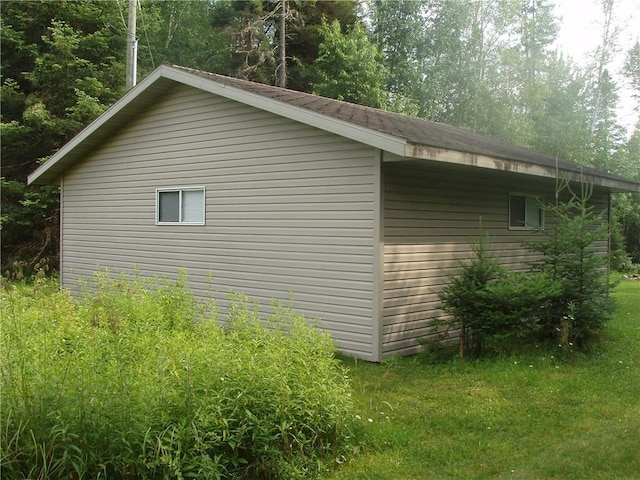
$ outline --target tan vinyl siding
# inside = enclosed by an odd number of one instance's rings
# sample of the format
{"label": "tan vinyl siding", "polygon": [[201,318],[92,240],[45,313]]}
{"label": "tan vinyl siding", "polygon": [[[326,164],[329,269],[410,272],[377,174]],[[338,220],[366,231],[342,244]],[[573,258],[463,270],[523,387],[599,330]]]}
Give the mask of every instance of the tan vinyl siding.
{"label": "tan vinyl siding", "polygon": [[[470,239],[477,238],[481,217],[483,230],[490,236],[490,249],[503,265],[515,269],[525,269],[527,262],[536,257],[521,245],[543,234],[534,231],[508,230],[508,215],[509,193],[514,192],[541,195],[548,202],[554,199],[554,183],[533,177],[466,167],[445,166],[427,162],[422,163],[397,161],[384,165],[385,184],[384,201],[384,287],[383,314],[383,356],[415,352],[419,346],[417,340],[433,334],[432,320],[442,316],[438,294],[459,262],[471,258]],[[592,200],[604,211],[609,203],[607,193],[596,192]],[[601,250],[606,252],[607,244],[599,244]],[[546,229],[552,228],[547,218]]]}
{"label": "tan vinyl siding", "polygon": [[[113,272],[130,271],[135,264],[141,273],[175,277],[179,268],[185,267],[197,296],[205,299],[211,286],[223,311],[227,303],[225,296],[231,290],[242,292],[259,301],[266,313],[273,298],[286,301],[292,293],[295,308],[311,319],[319,317],[321,326],[331,333],[343,351],[372,360],[372,342],[374,234],[374,199],[379,181],[379,163],[374,148],[189,87],[179,86],[64,176],[63,276],[65,285],[75,289],[79,278],[89,278],[98,268],[107,267]],[[155,188],[183,187],[205,186],[205,225],[155,225]]]}

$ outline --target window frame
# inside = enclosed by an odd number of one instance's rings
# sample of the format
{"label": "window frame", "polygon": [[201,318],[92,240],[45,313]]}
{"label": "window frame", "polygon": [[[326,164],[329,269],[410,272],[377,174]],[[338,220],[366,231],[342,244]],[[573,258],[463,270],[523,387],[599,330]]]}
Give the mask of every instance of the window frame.
{"label": "window frame", "polygon": [[[508,200],[508,224],[509,230],[522,231],[537,231],[544,230],[545,226],[545,213],[544,209],[540,207],[540,203],[544,204],[544,197],[540,195],[518,192],[510,192]],[[512,197],[521,197],[525,199],[525,208],[524,206],[525,214],[524,225],[521,226],[517,225],[512,225],[511,219],[512,219]],[[536,203],[537,209],[540,216],[540,226],[535,226],[527,225],[527,217],[528,207],[527,202],[529,199],[533,199]]]}
{"label": "window frame", "polygon": [[[181,186],[177,187],[168,187],[156,188],[155,203],[155,225],[205,225],[206,217],[206,212],[205,208],[206,204],[206,190],[205,186]],[[183,220],[184,209],[183,208],[183,192],[187,191],[191,191],[202,192],[202,221],[192,222]],[[160,197],[162,193],[170,193],[172,192],[178,192],[178,221],[160,221]]]}

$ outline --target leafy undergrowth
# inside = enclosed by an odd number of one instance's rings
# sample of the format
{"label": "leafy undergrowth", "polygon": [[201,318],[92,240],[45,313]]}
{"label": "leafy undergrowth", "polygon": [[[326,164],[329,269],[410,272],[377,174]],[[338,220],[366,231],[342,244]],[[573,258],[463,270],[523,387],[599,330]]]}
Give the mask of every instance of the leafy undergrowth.
{"label": "leafy undergrowth", "polygon": [[277,307],[266,329],[252,305],[241,295],[234,295],[224,330],[214,321],[216,309],[195,303],[183,277],[176,284],[122,277],[114,281],[103,275],[97,277],[97,288],[78,303],[46,281],[32,286],[10,286],[2,293],[1,408],[2,479],[111,478],[151,479],[160,478],[313,478],[345,453],[352,438],[350,386],[343,367],[335,357],[332,339],[309,326],[302,317],[286,307]]}
{"label": "leafy undergrowth", "polygon": [[346,360],[354,386],[354,399],[365,433],[363,453],[323,479],[536,479],[638,479],[640,471],[640,282],[623,281],[614,291],[618,306],[615,319],[606,325],[602,339],[585,354],[533,346],[522,353],[500,355],[474,363],[451,358],[441,361],[419,357],[390,360],[380,365]]}

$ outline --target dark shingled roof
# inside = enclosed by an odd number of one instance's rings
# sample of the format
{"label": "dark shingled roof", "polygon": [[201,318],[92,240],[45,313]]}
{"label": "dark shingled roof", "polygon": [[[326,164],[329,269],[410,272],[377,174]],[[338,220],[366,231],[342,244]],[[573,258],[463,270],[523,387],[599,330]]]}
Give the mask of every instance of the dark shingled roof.
{"label": "dark shingled roof", "polygon": [[178,66],[162,65],[76,136],[29,176],[28,182],[40,184],[55,183],[66,169],[90,153],[118,130],[125,127],[129,121],[180,82],[198,88],[218,90],[227,87],[234,90],[234,98],[249,104],[261,97],[272,106],[277,107],[285,116],[297,109],[309,123],[317,126],[316,120],[323,124],[319,128],[330,128],[339,135],[342,128],[368,133],[364,141],[380,141],[377,147],[408,158],[439,160],[436,155],[454,153],[461,154],[452,161],[474,162],[480,159],[486,162],[505,162],[501,169],[536,167],[544,171],[543,176],[555,176],[556,169],[574,179],[586,179],[615,191],[640,191],[640,183],[626,178],[589,168],[469,131],[465,129],[296,91],[261,84]]}
{"label": "dark shingled roof", "polygon": [[554,157],[461,128],[364,106],[310,94],[201,71],[174,65],[172,67],[204,78],[291,105],[403,139],[409,143],[505,159],[517,160],[552,168],[558,167],[563,170],[596,175],[605,178],[630,180],[622,177],[579,165],[575,163]]}

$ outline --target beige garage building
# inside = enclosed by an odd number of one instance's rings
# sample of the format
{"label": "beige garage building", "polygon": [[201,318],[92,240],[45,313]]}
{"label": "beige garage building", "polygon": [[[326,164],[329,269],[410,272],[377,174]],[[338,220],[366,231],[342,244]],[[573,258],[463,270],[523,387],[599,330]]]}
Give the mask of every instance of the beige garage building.
{"label": "beige garage building", "polygon": [[99,269],[108,267],[112,272],[138,270],[145,275],[157,274],[172,277],[184,266],[196,295],[207,296],[210,275],[222,310],[228,290],[242,291],[268,308],[271,300],[294,296],[296,308],[332,334],[342,351],[372,361],[416,351],[419,339],[432,333],[431,321],[442,314],[437,294],[458,261],[469,256],[469,239],[477,234],[480,218],[502,263],[519,268],[530,256],[521,242],[531,240],[545,221],[537,206],[537,199],[553,199],[557,177],[592,183],[595,187],[592,201],[606,211],[611,191],[640,191],[637,183],[452,127],[344,102],[174,66],[161,66],[29,176],[29,183],[60,185],[61,199],[61,277],[63,285],[72,289]]}

